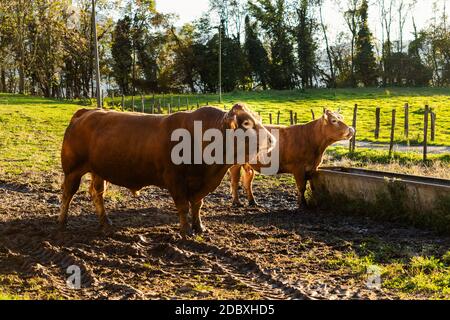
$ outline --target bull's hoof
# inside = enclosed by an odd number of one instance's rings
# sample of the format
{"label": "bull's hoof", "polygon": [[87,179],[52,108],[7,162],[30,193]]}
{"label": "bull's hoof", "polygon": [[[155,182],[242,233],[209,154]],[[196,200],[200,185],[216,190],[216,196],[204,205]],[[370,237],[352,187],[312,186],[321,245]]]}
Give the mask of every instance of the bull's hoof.
{"label": "bull's hoof", "polygon": [[62,219],[58,218],[57,226],[57,230],[60,232],[62,232],[66,231],[67,227],[67,219]]}
{"label": "bull's hoof", "polygon": [[193,236],[193,232],[191,227],[190,226],[186,226],[181,228],[180,234],[183,240],[187,240],[188,238]]}
{"label": "bull's hoof", "polygon": [[58,233],[62,233],[66,231],[67,229],[67,225],[68,224],[64,223],[59,222],[57,226],[56,232],[57,231]]}
{"label": "bull's hoof", "polygon": [[298,204],[297,211],[299,213],[301,213],[307,210],[308,208],[308,206],[306,202],[302,202]]}
{"label": "bull's hoof", "polygon": [[251,200],[249,200],[248,206],[251,207],[256,208],[261,206],[253,199]]}
{"label": "bull's hoof", "polygon": [[192,228],[194,232],[194,233],[199,235],[202,234],[207,233],[207,228],[203,226],[203,224],[199,223],[201,224],[193,224]]}
{"label": "bull's hoof", "polygon": [[242,208],[243,206],[243,205],[238,199],[237,201],[233,201],[232,206],[232,207],[237,208]]}
{"label": "bull's hoof", "polygon": [[99,228],[103,233],[111,233],[113,230],[113,226],[112,222],[109,218],[105,218],[105,219],[101,221]]}

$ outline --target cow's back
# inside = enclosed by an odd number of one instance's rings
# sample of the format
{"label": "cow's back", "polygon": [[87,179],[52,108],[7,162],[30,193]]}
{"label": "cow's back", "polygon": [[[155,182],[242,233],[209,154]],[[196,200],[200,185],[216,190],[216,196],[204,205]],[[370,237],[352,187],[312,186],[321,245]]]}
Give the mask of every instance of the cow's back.
{"label": "cow's back", "polygon": [[133,189],[139,189],[147,184],[164,185],[162,177],[169,155],[167,145],[170,136],[165,127],[165,116],[159,116],[92,110],[73,118],[71,123],[65,134],[62,155],[63,170],[68,173],[78,166],[84,166],[86,171],[93,172],[109,182]]}
{"label": "cow's back", "polygon": [[171,149],[179,142],[171,140],[172,133],[178,129],[187,130],[193,137],[194,121],[202,121],[203,130],[211,128],[221,129],[224,112],[216,108],[210,107],[205,107],[193,112],[182,112],[166,116],[93,110],[76,112],[65,134],[62,152],[62,163],[65,174],[79,167],[83,167],[83,171],[95,173],[104,179],[114,184],[134,190],[138,190],[145,186],[152,185],[170,189],[174,184],[185,185],[187,194],[195,195],[205,195],[215,189],[220,182],[227,169],[222,165],[175,165],[171,158]]}

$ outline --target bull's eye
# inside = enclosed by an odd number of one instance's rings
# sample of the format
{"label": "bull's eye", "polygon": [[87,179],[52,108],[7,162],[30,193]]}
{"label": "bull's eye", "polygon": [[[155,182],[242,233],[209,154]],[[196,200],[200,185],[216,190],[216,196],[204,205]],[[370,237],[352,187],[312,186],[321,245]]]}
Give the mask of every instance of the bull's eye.
{"label": "bull's eye", "polygon": [[333,119],[331,120],[332,124],[336,124],[339,122],[335,119]]}
{"label": "bull's eye", "polygon": [[253,128],[252,127],[252,122],[249,120],[245,120],[242,124],[243,127],[247,129]]}

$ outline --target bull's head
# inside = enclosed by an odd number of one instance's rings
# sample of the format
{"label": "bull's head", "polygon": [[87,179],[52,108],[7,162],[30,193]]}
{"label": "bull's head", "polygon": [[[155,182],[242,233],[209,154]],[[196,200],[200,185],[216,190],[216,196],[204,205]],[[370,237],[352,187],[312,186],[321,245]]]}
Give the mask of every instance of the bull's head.
{"label": "bull's head", "polygon": [[[227,114],[225,120],[225,125],[227,129],[233,130],[238,142],[236,152],[237,159],[239,157],[239,153],[245,153],[245,163],[254,160],[260,154],[269,152],[276,146],[276,139],[263,125],[260,117],[249,109],[242,103],[237,103]],[[245,149],[239,147],[239,141],[244,135]],[[251,143],[255,144],[252,149]]]}
{"label": "bull's head", "polygon": [[352,138],[356,132],[354,128],[347,125],[344,122],[343,116],[341,114],[333,112],[329,110],[325,110],[322,120],[324,124],[324,131],[326,138],[335,142],[343,140],[348,140]]}

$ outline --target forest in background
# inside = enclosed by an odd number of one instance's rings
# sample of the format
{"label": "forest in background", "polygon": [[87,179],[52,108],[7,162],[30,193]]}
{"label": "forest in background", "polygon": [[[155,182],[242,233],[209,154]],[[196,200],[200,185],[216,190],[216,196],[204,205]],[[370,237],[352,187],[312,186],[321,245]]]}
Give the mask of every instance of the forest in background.
{"label": "forest in background", "polygon": [[[439,1],[434,2],[440,18],[431,19],[424,29],[417,28],[411,11],[416,0],[346,0],[340,3],[342,17],[346,23],[346,30],[331,39],[329,30],[334,27],[323,22],[323,5],[330,0],[210,0],[210,9],[199,20],[177,27],[177,16],[158,12],[154,0],[96,0],[96,7],[102,89],[106,92],[127,95],[155,93],[213,93],[219,90],[219,48],[221,45],[222,83],[224,92],[273,89],[280,90],[289,89],[396,86],[442,87],[450,85],[450,33],[445,6],[439,7]],[[0,0],[0,92],[28,94],[70,99],[94,97],[95,91],[92,4],[91,0]],[[369,6],[375,6],[380,13],[379,27],[382,31],[382,39],[375,39],[369,20]],[[406,41],[403,29],[407,20],[412,20],[414,26],[413,41]],[[398,28],[398,36],[394,37],[394,28]]]}

